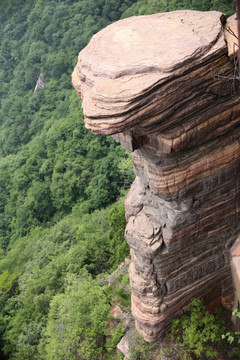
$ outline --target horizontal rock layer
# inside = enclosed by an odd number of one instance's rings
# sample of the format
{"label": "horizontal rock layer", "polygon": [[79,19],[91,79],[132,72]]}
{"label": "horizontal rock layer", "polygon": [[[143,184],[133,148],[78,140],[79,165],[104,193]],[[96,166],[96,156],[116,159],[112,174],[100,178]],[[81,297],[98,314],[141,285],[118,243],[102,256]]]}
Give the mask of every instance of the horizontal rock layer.
{"label": "horizontal rock layer", "polygon": [[[240,191],[239,177],[240,173],[240,100],[234,96],[238,86],[234,77],[234,53],[232,35],[225,30],[228,47],[224,37],[225,16],[218,12],[177,11],[175,12],[129,18],[108,26],[93,37],[89,44],[79,55],[78,62],[73,74],[73,83],[82,99],[86,125],[94,134],[112,135],[128,150],[133,151],[133,161],[136,177],[126,201],[126,217],[128,221],[125,236],[131,248],[131,258],[130,275],[132,291],[132,310],[138,330],[147,341],[154,341],[163,335],[169,328],[172,319],[183,312],[192,297],[203,297],[206,303],[213,307],[227,299],[232,290],[232,282],[229,261],[229,250],[239,233]],[[225,29],[235,26],[233,17],[226,25]]]}

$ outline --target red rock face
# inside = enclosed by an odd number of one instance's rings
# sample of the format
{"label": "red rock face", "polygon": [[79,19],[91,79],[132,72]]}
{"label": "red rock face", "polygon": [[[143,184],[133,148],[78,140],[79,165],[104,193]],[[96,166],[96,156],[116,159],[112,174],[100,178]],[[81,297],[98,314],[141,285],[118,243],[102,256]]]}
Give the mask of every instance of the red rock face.
{"label": "red rock face", "polygon": [[[226,20],[220,12],[177,11],[176,12],[129,18],[110,25],[94,36],[87,47],[79,55],[78,62],[73,74],[73,83],[83,101],[83,109],[87,128],[96,134],[111,135],[133,154],[133,161],[136,177],[126,201],[126,215],[128,223],[125,236],[131,248],[130,276],[132,291],[132,311],[138,330],[148,342],[159,338],[169,329],[172,319],[182,313],[192,297],[202,297],[209,306],[216,306],[233,291],[229,260],[229,250],[239,233],[240,189],[240,101],[234,95],[233,73],[234,67],[224,36],[223,26]],[[232,48],[231,37],[227,32],[227,40]]]}

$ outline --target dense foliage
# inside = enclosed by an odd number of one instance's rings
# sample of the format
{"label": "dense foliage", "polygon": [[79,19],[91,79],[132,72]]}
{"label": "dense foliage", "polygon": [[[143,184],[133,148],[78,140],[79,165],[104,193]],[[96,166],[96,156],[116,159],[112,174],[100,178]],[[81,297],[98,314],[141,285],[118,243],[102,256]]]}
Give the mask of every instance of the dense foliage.
{"label": "dense foliage", "polygon": [[[128,0],[124,1],[39,1],[6,1],[1,4],[0,15],[1,37],[0,44],[1,52],[0,58],[1,70],[0,74],[1,88],[0,99],[1,103],[0,114],[0,190],[1,194],[0,205],[0,245],[5,251],[10,240],[14,242],[17,237],[25,235],[35,226],[44,225],[58,220],[71,211],[73,205],[77,202],[82,204],[87,212],[107,206],[116,199],[125,180],[119,166],[126,153],[110,138],[96,137],[84,128],[81,104],[71,84],[71,73],[76,62],[78,53],[94,33],[111,22],[118,19],[122,13],[133,1]],[[41,71],[45,80],[45,88],[33,98],[33,90]]]}
{"label": "dense foliage", "polygon": [[[117,294],[110,289],[104,290],[96,276],[111,268],[111,260],[114,254],[114,249],[111,244],[112,240],[108,233],[114,231],[123,237],[124,229],[120,223],[110,226],[111,219],[117,208],[121,211],[123,204],[123,197],[118,202],[106,209],[98,210],[90,214],[83,214],[79,207],[74,207],[71,215],[66,216],[55,225],[47,229],[37,227],[24,237],[15,240],[14,246],[0,262],[0,302],[5,305],[1,308],[0,326],[4,342],[3,350],[5,355],[11,359],[45,359],[66,359],[63,355],[70,346],[68,360],[77,352],[86,352],[86,343],[89,339],[90,332],[97,342],[88,350],[90,355],[86,355],[85,359],[92,359],[93,354],[103,351],[107,353],[113,350],[106,341],[107,331],[106,324],[109,318],[108,313],[110,300]],[[122,252],[123,257],[128,256],[128,250],[124,253]],[[83,340],[79,344],[80,332]],[[56,357],[52,356],[57,347]],[[65,331],[62,323],[67,323]],[[125,294],[126,283],[122,290]],[[51,330],[54,325],[55,331]]]}
{"label": "dense foliage", "polygon": [[[0,307],[0,359],[22,360],[27,359],[61,360],[105,358],[117,358],[113,354],[115,345],[122,333],[122,328],[118,326],[109,335],[107,326],[110,302],[118,297],[123,304],[130,302],[125,292],[126,284],[117,290],[105,288],[97,281],[100,273],[113,271],[128,254],[128,248],[122,237],[125,225],[123,200],[116,201],[122,189],[128,187],[133,179],[129,155],[110,138],[96,137],[84,128],[81,104],[71,84],[71,73],[77,61],[77,54],[87,43],[93,34],[110,23],[124,17],[178,9],[219,10],[229,14],[234,12],[235,1],[224,0],[2,0],[0,4]],[[33,96],[33,93],[40,72],[46,85]]]}
{"label": "dense foliage", "polygon": [[206,11],[215,10],[220,11],[228,15],[232,15],[235,11],[236,1],[234,0],[160,0],[158,1],[154,0],[139,0],[136,2],[124,12],[123,16],[125,17],[135,15],[139,15],[150,14],[158,12],[166,12],[170,11],[186,9],[202,11]]}
{"label": "dense foliage", "polygon": [[215,348],[217,343],[221,342],[223,331],[224,333],[224,321],[219,312],[212,314],[206,310],[201,299],[193,299],[187,309],[187,312],[179,318],[173,321],[171,334],[177,343],[178,345],[177,352],[183,360],[190,360],[197,357],[199,359],[217,359],[218,354]]}

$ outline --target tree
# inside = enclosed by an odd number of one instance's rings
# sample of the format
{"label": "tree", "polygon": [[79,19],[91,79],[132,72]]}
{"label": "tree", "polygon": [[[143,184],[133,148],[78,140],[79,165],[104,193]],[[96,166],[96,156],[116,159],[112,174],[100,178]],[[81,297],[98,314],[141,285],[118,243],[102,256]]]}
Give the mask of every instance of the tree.
{"label": "tree", "polygon": [[109,230],[108,234],[110,241],[110,248],[111,256],[109,260],[114,269],[129,255],[129,246],[124,238],[124,234],[126,225],[125,214],[125,208],[122,199],[110,207],[108,215],[108,222],[110,226],[110,230]]}
{"label": "tree", "polygon": [[44,342],[46,343],[46,355],[45,360],[75,360],[78,356],[82,359],[87,360],[96,359],[99,355],[103,353],[106,335],[107,335],[107,326],[109,314],[109,304],[103,290],[98,284],[96,280],[94,280],[84,272],[78,277],[69,276],[65,294],[60,294],[55,296],[50,305],[50,311],[46,331]]}
{"label": "tree", "polygon": [[228,16],[232,15],[236,10],[236,1],[234,0],[212,0],[211,3],[211,10],[214,10],[221,11],[227,15]]}

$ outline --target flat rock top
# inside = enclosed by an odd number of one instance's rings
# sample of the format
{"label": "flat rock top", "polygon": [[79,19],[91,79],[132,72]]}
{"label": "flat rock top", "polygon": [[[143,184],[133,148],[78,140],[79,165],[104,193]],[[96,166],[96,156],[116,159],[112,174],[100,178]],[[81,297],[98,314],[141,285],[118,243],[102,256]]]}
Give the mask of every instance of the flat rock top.
{"label": "flat rock top", "polygon": [[[78,62],[73,73],[72,80],[78,94],[83,100],[82,104],[87,128],[97,134],[112,134],[124,131],[146,120],[146,115],[150,116],[150,121],[160,121],[161,117],[166,117],[165,112],[175,106],[177,101],[181,101],[182,97],[177,97],[181,77],[186,77],[181,86],[181,91],[184,92],[184,85],[188,90],[192,83],[199,81],[197,73],[202,69],[202,78],[207,73],[210,63],[219,62],[219,58],[225,56],[227,49],[223,29],[226,18],[221,12],[203,12],[184,10],[180,11],[128,18],[115,22],[93,36],[88,45],[79,53]],[[189,98],[193,97],[192,92],[189,96]]]}
{"label": "flat rock top", "polygon": [[168,72],[183,66],[184,62],[190,58],[196,59],[206,54],[216,42],[222,30],[221,19],[223,15],[218,12],[178,11],[174,12],[127,18],[110,25],[93,36],[87,47],[80,53],[79,58],[81,65],[89,70],[95,75],[114,79],[126,75],[158,71],[164,72]]}

